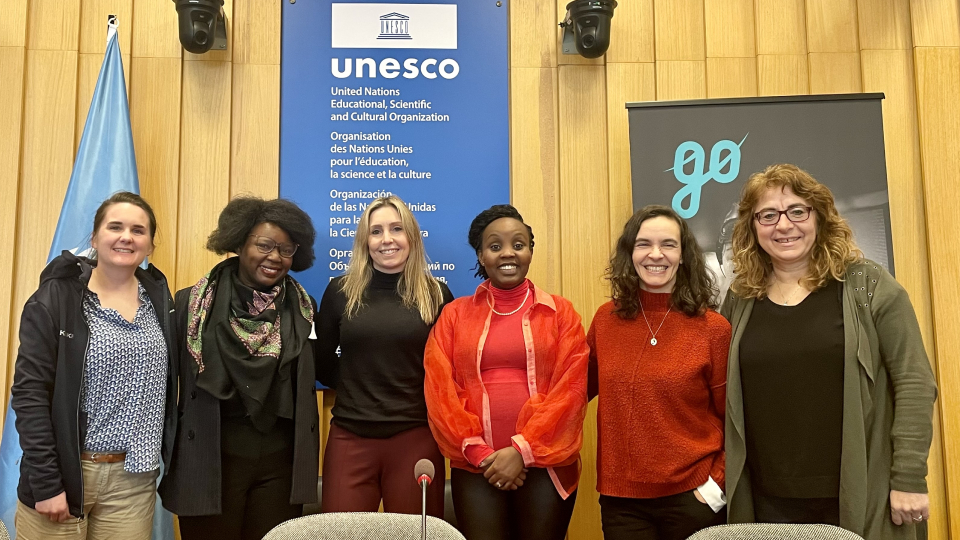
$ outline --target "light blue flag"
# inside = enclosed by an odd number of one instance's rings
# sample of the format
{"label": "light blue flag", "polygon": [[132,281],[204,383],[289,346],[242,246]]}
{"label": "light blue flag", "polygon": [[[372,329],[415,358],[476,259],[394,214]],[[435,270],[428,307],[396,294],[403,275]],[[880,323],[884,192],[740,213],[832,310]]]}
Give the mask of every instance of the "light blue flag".
{"label": "light blue flag", "polygon": [[[91,102],[76,158],[48,258],[48,262],[65,250],[78,254],[86,254],[90,248],[90,238],[94,214],[100,203],[118,191],[140,192],[122,62],[118,41],[116,20],[110,19],[106,51]],[[22,456],[13,409],[8,407],[0,449],[0,518],[10,531],[11,537],[15,537],[14,520],[17,499],[16,490],[19,479],[19,463]],[[172,514],[162,508],[158,496],[153,529],[153,540],[174,540]]]}

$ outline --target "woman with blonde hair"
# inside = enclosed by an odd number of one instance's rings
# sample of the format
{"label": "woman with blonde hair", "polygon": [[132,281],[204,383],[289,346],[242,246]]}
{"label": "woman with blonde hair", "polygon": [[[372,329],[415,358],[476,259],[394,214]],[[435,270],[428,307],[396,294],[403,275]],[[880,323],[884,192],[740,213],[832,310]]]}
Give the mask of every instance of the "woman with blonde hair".
{"label": "woman with blonde hair", "polygon": [[936,396],[935,381],[923,346],[917,320],[905,290],[877,263],[864,259],[845,220],[838,214],[831,191],[795,165],[779,164],[752,175],[743,189],[732,239],[736,276],[721,312],[731,323],[733,334],[728,362],[726,441],[726,481],[729,522],[827,523],[842,527],[869,539],[915,539],[922,522],[930,517],[925,467],[932,435],[932,406]]}
{"label": "woman with blonde hair", "polygon": [[318,317],[318,380],[337,391],[331,428],[323,463],[323,512],[377,511],[382,499],[384,512],[420,513],[421,498],[412,473],[419,458],[430,458],[438,473],[428,490],[427,513],[441,518],[443,513],[444,461],[428,427],[424,390],[423,354],[428,335],[443,306],[454,298],[445,284],[431,276],[417,220],[399,197],[392,195],[376,199],[366,208],[358,224],[349,270],[329,283],[321,301]]}

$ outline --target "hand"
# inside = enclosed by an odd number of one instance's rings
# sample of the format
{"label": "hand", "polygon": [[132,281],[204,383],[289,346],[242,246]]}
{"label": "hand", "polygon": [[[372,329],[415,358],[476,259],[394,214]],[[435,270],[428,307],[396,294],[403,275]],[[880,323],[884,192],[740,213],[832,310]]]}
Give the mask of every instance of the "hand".
{"label": "hand", "polygon": [[524,484],[527,475],[528,469],[524,468],[521,472],[513,482],[502,485],[499,489],[506,491],[515,491]]}
{"label": "hand", "polygon": [[524,467],[523,459],[520,453],[514,447],[510,446],[505,448],[498,450],[483,460],[480,464],[480,468],[485,469],[484,476],[490,484],[494,485],[501,489],[509,488],[511,484],[516,485],[515,479],[517,480]]}
{"label": "hand", "polygon": [[50,521],[63,523],[67,521],[72,517],[69,511],[65,492],[61,492],[60,494],[45,500],[36,502],[35,506],[35,510],[39,513],[46,516]]}
{"label": "hand", "polygon": [[693,492],[696,498],[699,502],[703,504],[707,504],[704,498],[701,494],[698,489],[694,489]]}
{"label": "hand", "polygon": [[[913,493],[894,490],[890,490],[891,521],[896,525],[900,525],[920,522],[929,519],[929,496],[925,493]],[[915,519],[918,517],[922,519]]]}

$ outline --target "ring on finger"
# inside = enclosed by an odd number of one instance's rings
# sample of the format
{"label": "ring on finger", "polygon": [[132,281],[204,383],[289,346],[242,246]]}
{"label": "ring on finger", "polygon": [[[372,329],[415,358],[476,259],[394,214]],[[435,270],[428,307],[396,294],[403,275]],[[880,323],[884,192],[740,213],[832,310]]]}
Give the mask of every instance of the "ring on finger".
{"label": "ring on finger", "polygon": [[498,481],[496,484],[497,489],[498,488],[502,488],[502,483]]}
{"label": "ring on finger", "polygon": [[920,515],[918,516],[913,517],[913,520],[917,522],[920,522],[924,520],[924,516]]}

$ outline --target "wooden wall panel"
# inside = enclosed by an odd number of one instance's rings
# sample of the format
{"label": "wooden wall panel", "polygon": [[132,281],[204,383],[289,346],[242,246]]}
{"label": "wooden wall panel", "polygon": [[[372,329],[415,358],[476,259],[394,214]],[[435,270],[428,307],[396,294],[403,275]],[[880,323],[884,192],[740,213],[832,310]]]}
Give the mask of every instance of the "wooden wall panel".
{"label": "wooden wall panel", "polygon": [[913,43],[917,47],[943,47],[960,45],[960,19],[958,19],[958,0],[909,0],[911,16]]}
{"label": "wooden wall panel", "polygon": [[809,52],[858,52],[857,8],[857,0],[806,0],[807,47]]}
{"label": "wooden wall panel", "polygon": [[73,160],[77,62],[77,51],[27,50],[25,71],[19,200],[16,217],[15,253],[10,332],[8,360],[11,364],[15,360],[18,343],[19,319],[25,300],[36,290],[39,276],[45,264],[72,169]]}
{"label": "wooden wall panel", "polygon": [[80,0],[30,0],[27,21],[27,48],[37,50],[78,50],[79,42]]}
{"label": "wooden wall panel", "polygon": [[[960,221],[960,205],[957,198],[956,183],[960,173],[960,49],[917,47],[915,51],[916,88],[927,232],[933,318],[935,322],[936,354],[940,392],[939,401],[943,431],[943,461],[945,465],[947,499],[960,497],[960,476],[956,467],[960,460],[960,334],[956,330],[960,325],[960,312],[956,309],[960,300],[960,282],[957,278],[956,264],[960,257],[960,247],[943,229],[944,225]],[[952,538],[960,538],[960,517],[956,513],[954,503],[948,531]]]}
{"label": "wooden wall panel", "polygon": [[655,58],[655,51],[654,0],[630,0],[626,2],[620,2],[616,9],[612,20],[611,43],[606,55],[607,62],[653,62]]}
{"label": "wooden wall panel", "polygon": [[861,92],[860,54],[855,52],[834,52],[832,53],[810,53],[808,57],[810,94],[852,93]]}
{"label": "wooden wall panel", "polygon": [[[23,105],[25,50],[23,46],[0,46],[0,76],[5,82],[0,88],[0,227],[11,235],[16,235]],[[7,358],[2,354],[11,349],[11,342],[15,340],[11,332],[11,312],[20,308],[11,304],[13,287],[0,287],[0,358]],[[9,387],[12,383],[12,363],[5,363],[0,370],[0,412],[0,431],[3,426]],[[8,263],[0,269],[0,283],[13,284],[15,264]],[[14,242],[12,253],[11,261],[16,261],[16,246]]]}
{"label": "wooden wall panel", "polygon": [[705,37],[703,0],[656,0],[654,4],[655,8],[656,61],[691,60],[705,60]]}
{"label": "wooden wall panel", "polygon": [[757,51],[758,55],[781,54],[803,54],[807,53],[805,22],[805,9],[804,0],[755,0],[755,10]]}
{"label": "wooden wall panel", "polygon": [[757,79],[757,61],[755,57],[735,58],[713,58],[707,57],[706,64],[707,98],[736,97],[746,97],[757,96],[758,92]]}
{"label": "wooden wall panel", "polygon": [[656,97],[655,65],[651,63],[608,63],[606,72],[607,110],[606,118],[607,123],[610,218],[609,228],[610,234],[609,244],[612,249],[627,219],[633,214],[630,149],[628,114],[625,104],[629,102],[654,101]]}
{"label": "wooden wall panel", "polygon": [[656,66],[657,101],[672,100],[702,99],[706,97],[706,61],[657,61]]}
{"label": "wooden wall panel", "polygon": [[233,63],[280,65],[281,11],[282,2],[263,2],[259,0],[234,0],[233,15],[233,35],[235,42],[233,46]]}
{"label": "wooden wall panel", "polygon": [[529,0],[509,3],[510,35],[510,67],[553,67],[557,66],[558,42],[556,37],[558,25],[564,14],[558,14],[558,6],[556,0]]}
{"label": "wooden wall panel", "polygon": [[183,67],[179,189],[178,233],[176,279],[177,288],[192,285],[220,260],[218,256],[204,249],[205,239],[215,229],[220,211],[229,199],[230,144],[231,138],[231,63],[214,61],[183,61]]}
{"label": "wooden wall panel", "polygon": [[132,59],[132,77],[129,82],[131,126],[134,140],[141,194],[148,200],[153,208],[158,220],[158,232],[155,251],[150,261],[164,272],[172,288],[176,285],[178,223],[180,132],[180,114],[170,114],[170,111],[181,111],[181,62],[180,58],[143,57]]}
{"label": "wooden wall panel", "polygon": [[[930,284],[918,130],[912,52],[907,50],[862,51],[863,92],[884,92],[883,109],[884,135],[894,254],[897,265],[897,280],[909,292],[923,335],[927,351],[936,373],[936,362],[929,288]],[[947,510],[939,407],[934,408],[934,437],[928,462],[928,487],[931,501],[930,538],[947,538]]]}
{"label": "wooden wall panel", "polygon": [[230,197],[243,193],[253,194],[266,198],[275,198],[279,196],[279,179],[280,81],[280,65],[234,64],[233,69],[230,163]]}
{"label": "wooden wall panel", "polygon": [[91,53],[104,54],[106,43],[108,15],[116,15],[118,22],[118,40],[121,51],[127,54],[131,53],[131,38],[133,26],[132,14],[133,10],[133,0],[83,0],[80,12],[80,35],[79,50],[80,54]]}
{"label": "wooden wall panel", "polygon": [[865,50],[882,49],[908,49],[912,47],[912,40],[909,2],[902,0],[857,0],[860,48]]}
{"label": "wooden wall panel", "polygon": [[536,238],[536,253],[531,266],[529,277],[535,284],[552,293],[560,294],[562,290],[561,278],[560,211],[559,180],[558,73],[556,68],[513,68],[511,72],[511,185],[511,200],[534,230]]}
{"label": "wooden wall panel", "polygon": [[5,0],[3,6],[3,17],[0,17],[0,47],[26,47],[26,25],[28,5],[28,0]]}
{"label": "wooden wall panel", "polygon": [[[603,303],[608,292],[602,277],[610,251],[608,223],[609,204],[607,163],[603,156],[607,155],[606,132],[605,75],[603,67],[589,66],[560,66],[559,71],[560,150],[560,193],[562,284],[562,294],[571,301],[587,326],[597,308]],[[600,524],[598,498],[596,491],[596,430],[595,405],[591,405],[584,427],[584,465],[574,516],[568,534],[569,540],[595,539]]]}
{"label": "wooden wall panel", "polygon": [[172,2],[168,0],[134,0],[133,12],[132,53],[134,57],[170,57],[180,58],[182,54],[182,48],[179,42],[178,29],[178,15]]}
{"label": "wooden wall panel", "polygon": [[755,57],[756,51],[754,4],[754,0],[704,0],[704,14],[706,38],[706,57]]}
{"label": "wooden wall panel", "polygon": [[758,95],[763,96],[792,95],[809,94],[807,55],[803,54],[796,55],[758,55],[757,61]]}

